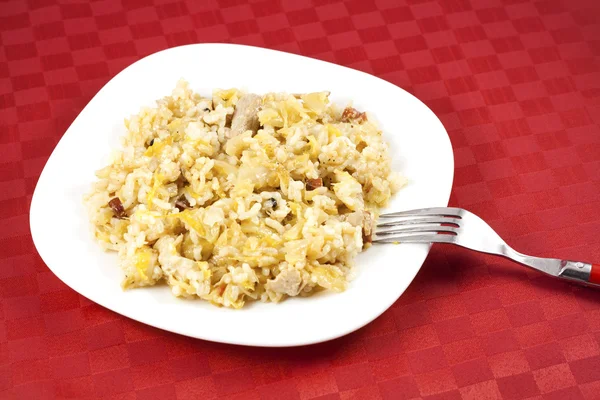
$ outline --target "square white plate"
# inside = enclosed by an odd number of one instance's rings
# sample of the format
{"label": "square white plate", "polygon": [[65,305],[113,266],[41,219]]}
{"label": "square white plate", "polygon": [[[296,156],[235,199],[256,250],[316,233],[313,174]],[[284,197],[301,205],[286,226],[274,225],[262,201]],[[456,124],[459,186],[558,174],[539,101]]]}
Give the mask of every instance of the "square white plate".
{"label": "square white plate", "polygon": [[380,315],[398,299],[417,273],[430,249],[429,245],[376,245],[360,255],[357,261],[357,276],[344,293],[324,293],[308,298],[287,299],[281,303],[252,303],[240,310],[218,308],[203,301],[174,298],[167,286],[122,291],[120,287],[122,277],[115,253],[104,253],[92,237],[82,199],[95,179],[94,172],[107,164],[110,151],[119,146],[119,138],[126,132],[122,120],[171,92],[179,78],[187,79],[193,90],[209,96],[214,88],[240,88],[254,93],[330,91],[332,100],[344,106],[351,99],[357,109],[369,111],[378,121],[391,148],[394,169],[405,175],[411,182],[394,197],[388,210],[400,210],[447,205],[453,178],[453,152],[446,130],[432,111],[412,95],[390,83],[368,74],[333,64],[296,55],[260,48],[227,44],[197,44],[168,49],[149,56],[126,68],[101,89],[70,126],[51,155],[41,175],[33,196],[30,213],[30,227],[36,248],[48,267],[66,284],[84,296],[105,307],[130,318],[163,329],[185,335],[218,342],[260,346],[293,346],[321,342],[345,335],[365,325]]}

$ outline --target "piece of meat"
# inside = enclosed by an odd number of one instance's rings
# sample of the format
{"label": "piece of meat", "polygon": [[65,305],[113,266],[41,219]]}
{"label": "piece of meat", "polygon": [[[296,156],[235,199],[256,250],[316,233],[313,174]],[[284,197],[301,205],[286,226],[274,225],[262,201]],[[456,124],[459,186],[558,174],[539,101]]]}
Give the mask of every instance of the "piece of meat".
{"label": "piece of meat", "polygon": [[323,186],[323,182],[322,178],[317,178],[315,179],[307,179],[306,184],[306,190],[311,191],[315,189]]}
{"label": "piece of meat", "polygon": [[235,108],[232,119],[231,124],[230,138],[238,135],[250,129],[255,134],[259,127],[258,111],[262,103],[262,98],[255,94],[244,94],[238,101]]}
{"label": "piece of meat", "polygon": [[180,211],[191,208],[191,207],[186,197],[182,195],[179,199],[177,199],[175,203],[175,207]]}
{"label": "piece of meat", "polygon": [[342,114],[341,119],[342,122],[352,122],[354,121],[360,124],[366,121],[367,121],[367,116],[365,112],[362,112],[362,113],[355,109],[351,107],[346,107],[348,108],[345,108]]}
{"label": "piece of meat", "polygon": [[299,293],[302,280],[300,272],[296,269],[290,268],[291,269],[286,269],[280,272],[275,279],[267,281],[266,286],[267,289],[279,293],[286,294],[290,296],[295,296]]}
{"label": "piece of meat", "polygon": [[342,220],[345,221],[349,222],[351,225],[356,226],[362,226],[363,216],[361,211],[357,211],[342,215]]}
{"label": "piece of meat", "polygon": [[343,219],[348,222],[354,226],[360,226],[362,231],[363,249],[367,244],[372,243],[372,239],[373,227],[374,222],[372,213],[368,211],[363,210],[361,211],[356,211],[345,215]]}
{"label": "piece of meat", "polygon": [[127,216],[125,212],[125,210],[121,201],[118,197],[114,197],[116,198],[111,199],[108,204],[117,218],[122,219],[126,217]]}
{"label": "piece of meat", "polygon": [[363,211],[362,226],[362,230],[363,248],[368,244],[372,243],[373,221],[372,214],[368,211]]}

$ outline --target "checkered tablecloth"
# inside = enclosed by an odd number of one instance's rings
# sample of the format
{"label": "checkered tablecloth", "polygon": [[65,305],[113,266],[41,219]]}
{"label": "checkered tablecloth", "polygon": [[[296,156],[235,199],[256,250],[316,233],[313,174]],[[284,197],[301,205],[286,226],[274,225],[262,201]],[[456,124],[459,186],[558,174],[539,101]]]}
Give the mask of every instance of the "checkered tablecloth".
{"label": "checkered tablecloth", "polygon": [[172,46],[201,42],[232,42],[267,47],[318,58],[372,73],[407,90],[425,102],[442,120],[454,144],[456,171],[451,203],[479,214],[520,251],[539,255],[600,262],[600,2],[596,0],[360,0],[338,1],[143,0],[1,0],[0,5],[0,399],[106,398],[123,399],[415,399],[600,399],[600,291],[570,286],[503,260],[452,247],[435,246],[414,283],[386,313],[365,328],[332,342],[302,348],[262,349],[216,344],[175,335],[139,324],[93,304],[61,283],[42,262],[33,246],[28,225],[28,206],[39,174],[57,141],[93,95],[124,67],[146,55]]}

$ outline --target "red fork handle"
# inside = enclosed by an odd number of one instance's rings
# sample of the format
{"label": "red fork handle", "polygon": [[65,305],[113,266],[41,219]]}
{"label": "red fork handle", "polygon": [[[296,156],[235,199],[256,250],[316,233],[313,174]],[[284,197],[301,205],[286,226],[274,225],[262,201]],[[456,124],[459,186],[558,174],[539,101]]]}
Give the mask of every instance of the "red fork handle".
{"label": "red fork handle", "polygon": [[600,264],[592,264],[590,273],[589,282],[591,283],[600,285]]}

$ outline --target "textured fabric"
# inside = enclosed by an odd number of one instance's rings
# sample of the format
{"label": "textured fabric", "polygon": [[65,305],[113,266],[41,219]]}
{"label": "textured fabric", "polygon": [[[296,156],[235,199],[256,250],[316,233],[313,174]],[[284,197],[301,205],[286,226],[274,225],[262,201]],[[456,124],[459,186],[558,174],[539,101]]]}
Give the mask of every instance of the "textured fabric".
{"label": "textured fabric", "polygon": [[536,399],[600,399],[600,291],[567,285],[507,261],[448,246],[435,246],[417,278],[390,310],[366,327],[341,339],[305,348],[259,349],[216,344],[175,335],[136,323],[89,302],[61,283],[42,262],[33,247],[28,226],[28,205],[40,171],[61,135],[94,94],[124,67],[146,55],[171,46],[200,42],[233,42],[273,48],[326,60],[375,74],[415,94],[439,115],[455,147],[456,172],[451,203],[479,214],[520,251],[545,256],[600,262],[600,9],[598,0],[523,0],[279,1],[206,0],[185,2],[149,0],[91,1],[3,0],[0,7],[0,399],[98,398],[133,399],[210,399],[218,397],[245,399]]}

